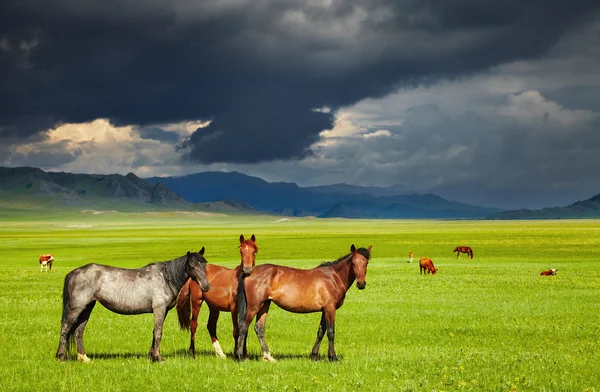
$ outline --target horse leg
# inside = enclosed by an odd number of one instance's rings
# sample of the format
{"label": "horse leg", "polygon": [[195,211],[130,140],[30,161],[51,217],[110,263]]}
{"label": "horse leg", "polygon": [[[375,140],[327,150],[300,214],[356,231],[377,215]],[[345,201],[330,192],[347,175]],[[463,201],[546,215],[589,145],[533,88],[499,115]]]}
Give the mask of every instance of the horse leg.
{"label": "horse leg", "polygon": [[338,361],[335,351],[334,345],[335,329],[335,311],[336,313],[335,305],[329,308],[325,308],[324,312],[326,323],[328,342],[328,359],[331,361]]}
{"label": "horse leg", "polygon": [[235,350],[235,359],[239,361],[247,358],[247,353],[246,344],[249,326],[254,317],[260,309],[264,303],[259,303],[257,307],[247,308],[245,318],[238,320],[237,337],[236,345]]}
{"label": "horse leg", "polygon": [[154,312],[154,319],[153,340],[151,349],[149,353],[150,359],[154,362],[161,362],[162,358],[160,354],[160,343],[162,336],[162,330],[167,311],[165,307],[155,308],[153,314]]}
{"label": "horse leg", "polygon": [[74,325],[74,333],[77,345],[77,357],[79,361],[84,362],[89,362],[91,361],[87,356],[85,352],[83,341],[83,333],[86,325],[89,319],[91,313],[97,301],[93,301],[87,305],[78,318],[76,323]]}
{"label": "horse leg", "polygon": [[57,359],[62,362],[66,359],[67,344],[73,342],[71,341],[72,335],[72,329],[79,316],[85,308],[83,307],[81,308],[73,308],[69,309],[66,318],[63,317],[64,321],[62,322],[58,348],[56,356]]}
{"label": "horse leg", "polygon": [[254,328],[256,334],[259,340],[263,354],[263,360],[270,362],[277,362],[271,355],[267,346],[264,333],[265,331],[266,320],[268,315],[268,311],[271,303],[270,299],[269,301],[266,301],[259,311],[256,316],[256,320]]}
{"label": "horse leg", "polygon": [[197,321],[199,313],[203,300],[201,299],[196,302],[192,302],[192,312],[190,324],[190,341],[189,354],[195,359],[195,339],[198,323]]}
{"label": "horse leg", "polygon": [[325,312],[322,312],[322,315],[317,334],[317,338],[315,344],[313,348],[310,356],[313,361],[317,361],[319,357],[318,355],[321,342],[325,334],[326,328],[326,323]]}
{"label": "horse leg", "polygon": [[222,358],[226,358],[226,356],[222,350],[217,335],[217,325],[218,319],[220,315],[220,311],[216,309],[210,308],[210,312],[209,317],[207,324],[207,328],[217,357]]}

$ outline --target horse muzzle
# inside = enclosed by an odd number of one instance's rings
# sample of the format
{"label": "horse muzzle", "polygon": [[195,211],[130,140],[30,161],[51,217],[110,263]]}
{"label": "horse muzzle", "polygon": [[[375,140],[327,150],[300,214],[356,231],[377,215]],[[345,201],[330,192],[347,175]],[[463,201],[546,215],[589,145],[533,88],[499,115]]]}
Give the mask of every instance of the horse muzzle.
{"label": "horse muzzle", "polygon": [[252,272],[253,268],[251,267],[244,267],[243,266],[242,271],[245,276],[249,276]]}
{"label": "horse muzzle", "polygon": [[366,282],[357,282],[357,288],[361,290],[365,289],[366,285]]}
{"label": "horse muzzle", "polygon": [[212,286],[208,283],[204,284],[201,284],[199,285],[201,289],[203,292],[207,292],[210,288]]}

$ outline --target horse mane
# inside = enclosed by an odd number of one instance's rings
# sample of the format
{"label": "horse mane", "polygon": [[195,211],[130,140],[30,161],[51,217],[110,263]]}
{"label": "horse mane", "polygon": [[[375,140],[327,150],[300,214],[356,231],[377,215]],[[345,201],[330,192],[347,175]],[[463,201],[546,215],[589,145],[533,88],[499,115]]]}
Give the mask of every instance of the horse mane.
{"label": "horse mane", "polygon": [[[335,261],[329,261],[321,263],[318,267],[335,265],[348,258],[351,256],[351,253],[341,257]],[[370,255],[369,251],[365,248],[360,248],[356,250],[364,257],[368,260],[370,259]]]}
{"label": "horse mane", "polygon": [[240,243],[241,244],[237,247],[239,248],[244,244],[250,245],[256,249],[256,251],[257,253],[259,249],[256,243],[250,239],[247,239]]}
{"label": "horse mane", "polygon": [[187,256],[183,256],[173,260],[159,263],[163,265],[163,271],[166,282],[176,285],[180,282],[181,276],[185,275],[187,266],[186,262],[187,260]]}
{"label": "horse mane", "polygon": [[[186,274],[187,266],[187,255],[185,255],[170,261],[155,263],[152,264],[162,264],[165,279],[168,283],[176,285],[180,284],[181,277]],[[200,262],[207,263],[203,256],[195,253],[198,257]]]}

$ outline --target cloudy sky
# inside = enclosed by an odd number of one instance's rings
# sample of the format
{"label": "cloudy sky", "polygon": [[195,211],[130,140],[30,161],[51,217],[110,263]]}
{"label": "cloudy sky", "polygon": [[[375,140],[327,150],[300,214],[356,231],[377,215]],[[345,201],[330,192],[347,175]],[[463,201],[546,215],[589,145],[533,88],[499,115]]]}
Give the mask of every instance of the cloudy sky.
{"label": "cloudy sky", "polygon": [[0,166],[37,166],[47,170],[83,173],[135,173],[140,176],[179,175],[208,170],[238,171],[273,181],[291,181],[303,186],[342,183],[369,186],[399,185],[408,192],[431,192],[460,201],[509,208],[563,205],[600,194],[600,2],[579,0],[450,0],[304,0],[292,1],[242,0],[110,0],[3,0],[0,7]]}

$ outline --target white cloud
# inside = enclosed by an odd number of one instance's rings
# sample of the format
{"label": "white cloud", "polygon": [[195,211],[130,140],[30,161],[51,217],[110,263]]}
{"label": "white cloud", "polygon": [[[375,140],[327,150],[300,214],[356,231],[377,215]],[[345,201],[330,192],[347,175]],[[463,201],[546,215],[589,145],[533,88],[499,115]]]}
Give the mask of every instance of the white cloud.
{"label": "white cloud", "polygon": [[[33,165],[52,170],[60,170],[78,173],[121,173],[134,172],[141,177],[180,174],[186,165],[181,161],[175,145],[151,139],[142,138],[135,126],[115,126],[105,119],[98,119],[89,123],[63,124],[47,131],[45,139],[22,145],[16,146],[2,164],[9,166]],[[156,125],[154,126],[178,134],[182,140],[198,128],[206,126],[208,121],[191,121],[180,123]]]}

